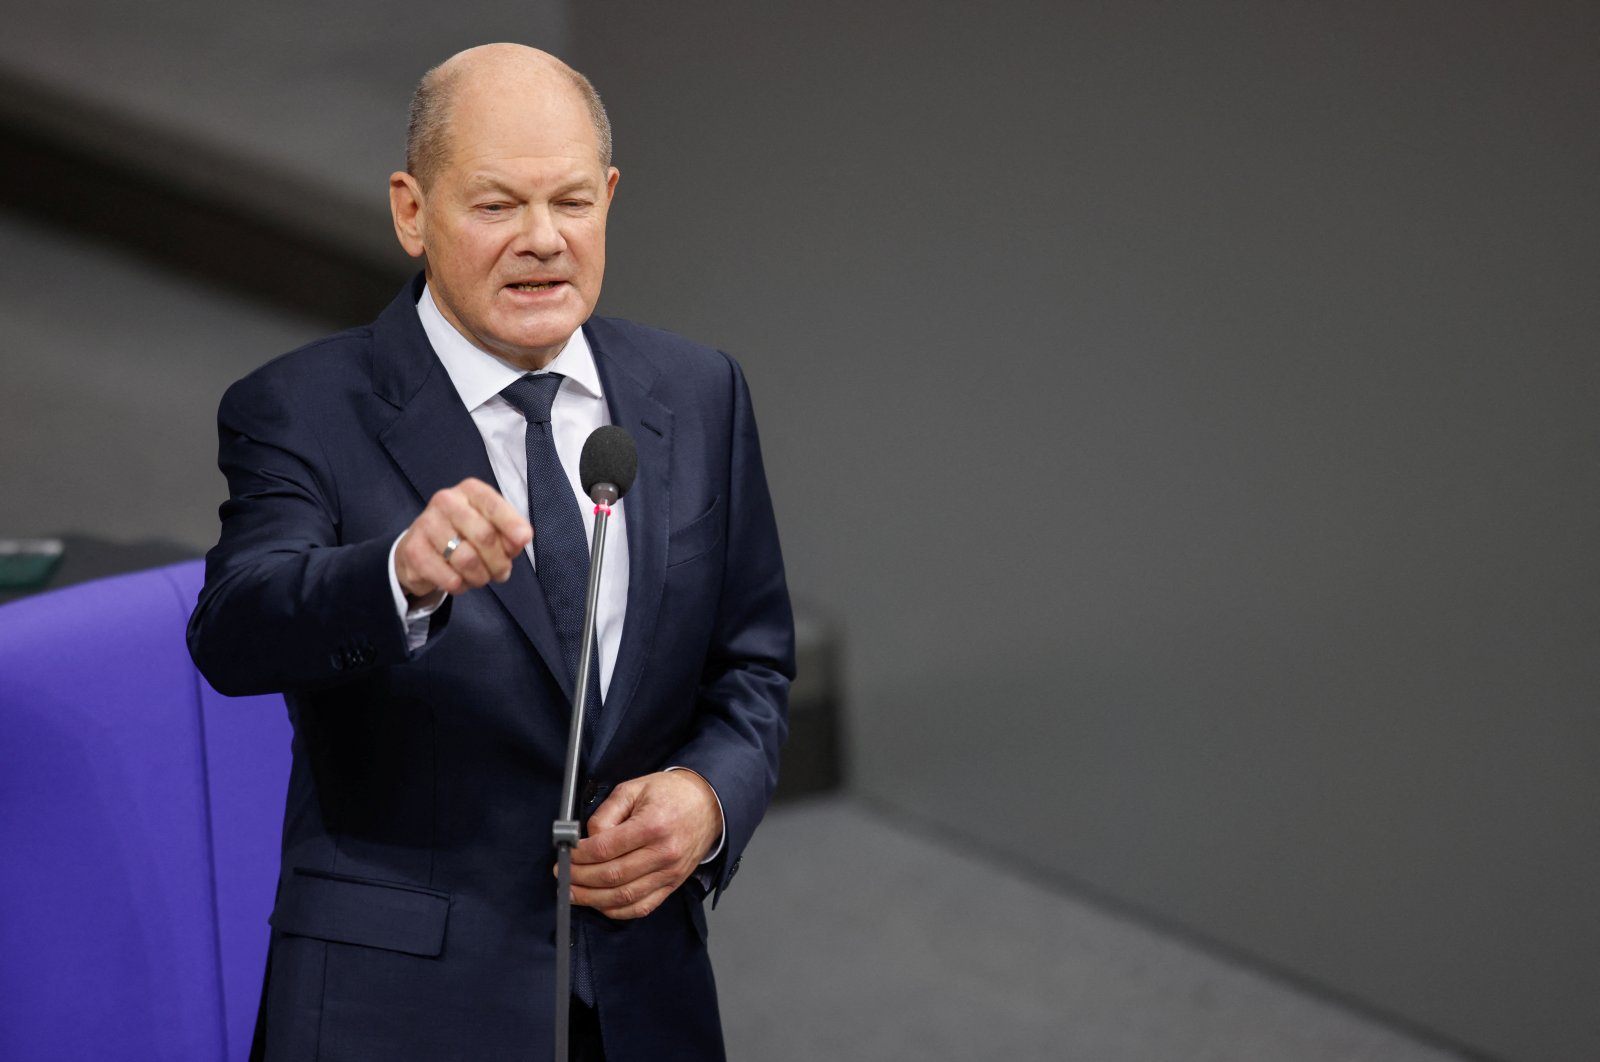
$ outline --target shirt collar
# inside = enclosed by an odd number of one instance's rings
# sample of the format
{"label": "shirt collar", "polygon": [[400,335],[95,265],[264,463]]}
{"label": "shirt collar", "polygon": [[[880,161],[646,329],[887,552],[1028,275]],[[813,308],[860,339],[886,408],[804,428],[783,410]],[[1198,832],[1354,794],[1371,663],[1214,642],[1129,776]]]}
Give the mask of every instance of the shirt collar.
{"label": "shirt collar", "polygon": [[[416,306],[421,324],[431,344],[468,411],[475,410],[526,372],[475,346],[444,317],[425,284]],[[597,368],[583,329],[575,331],[559,354],[541,372],[555,372],[565,376],[562,386],[575,385],[590,398],[604,398]]]}

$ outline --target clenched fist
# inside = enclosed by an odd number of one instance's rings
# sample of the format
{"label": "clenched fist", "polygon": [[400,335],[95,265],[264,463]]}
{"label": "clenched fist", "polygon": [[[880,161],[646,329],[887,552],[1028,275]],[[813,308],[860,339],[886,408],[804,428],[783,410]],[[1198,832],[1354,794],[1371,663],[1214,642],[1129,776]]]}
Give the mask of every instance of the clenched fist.
{"label": "clenched fist", "polygon": [[516,511],[492,486],[470,477],[454,487],[438,491],[401,538],[395,553],[395,574],[409,601],[415,604],[441,593],[457,594],[493,581],[503,582],[509,579],[514,558],[531,542],[534,532],[526,516]]}

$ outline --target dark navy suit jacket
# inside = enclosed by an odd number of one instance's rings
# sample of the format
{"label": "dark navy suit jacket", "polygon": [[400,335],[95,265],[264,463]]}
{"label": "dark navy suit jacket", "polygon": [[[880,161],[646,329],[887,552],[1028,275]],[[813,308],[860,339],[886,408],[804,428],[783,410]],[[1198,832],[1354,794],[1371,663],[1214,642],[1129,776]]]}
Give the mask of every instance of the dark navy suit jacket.
{"label": "dark navy suit jacket", "polygon": [[[495,483],[481,438],[425,336],[414,307],[422,281],[418,276],[371,326],[338,334],[276,359],[229,389],[219,409],[220,464],[231,489],[188,636],[193,659],[216,688],[232,695],[284,690],[295,729],[262,1029],[267,1059],[495,1060],[549,1057],[555,954],[551,822],[557,811],[572,685],[540,586],[524,556],[509,581],[454,597],[434,615],[426,646],[409,654],[386,572],[389,548],[434,492],[472,476]],[[672,765],[694,769],[713,785],[724,807],[726,840],[713,891],[726,887],[775,787],[793,660],[793,623],[751,406],[740,370],[728,356],[628,322],[596,318],[585,324],[614,422],[631,433],[639,449],[639,477],[625,500],[630,576],[624,631],[610,687],[583,757],[583,819],[616,783]],[[646,919],[613,922],[587,909],[574,910],[591,955],[603,1031],[612,1060],[721,1057],[721,1042],[699,885],[692,880]]]}

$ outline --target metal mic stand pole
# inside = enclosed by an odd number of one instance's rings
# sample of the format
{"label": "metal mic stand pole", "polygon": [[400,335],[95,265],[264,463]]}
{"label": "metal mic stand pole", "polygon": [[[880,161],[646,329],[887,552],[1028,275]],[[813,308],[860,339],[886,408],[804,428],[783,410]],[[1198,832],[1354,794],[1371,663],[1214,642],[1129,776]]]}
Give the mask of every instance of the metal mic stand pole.
{"label": "metal mic stand pole", "polygon": [[571,849],[579,843],[582,828],[576,817],[579,754],[586,709],[588,679],[594,648],[595,620],[606,527],[618,493],[613,485],[600,483],[590,493],[596,504],[584,619],[563,781],[561,811],[552,828],[552,838],[557,850],[557,884],[555,982],[555,1060],[565,1062],[568,1058],[572,957],[571,944]]}

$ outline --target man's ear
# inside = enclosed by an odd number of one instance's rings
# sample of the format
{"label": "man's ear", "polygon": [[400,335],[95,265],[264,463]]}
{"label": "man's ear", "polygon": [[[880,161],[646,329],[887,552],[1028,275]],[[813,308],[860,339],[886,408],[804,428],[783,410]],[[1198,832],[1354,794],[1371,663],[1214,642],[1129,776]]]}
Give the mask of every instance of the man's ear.
{"label": "man's ear", "polygon": [[397,237],[404,250],[412,257],[421,257],[426,249],[421,221],[423,194],[419,184],[411,174],[403,171],[396,171],[390,175],[389,193],[392,218]]}

